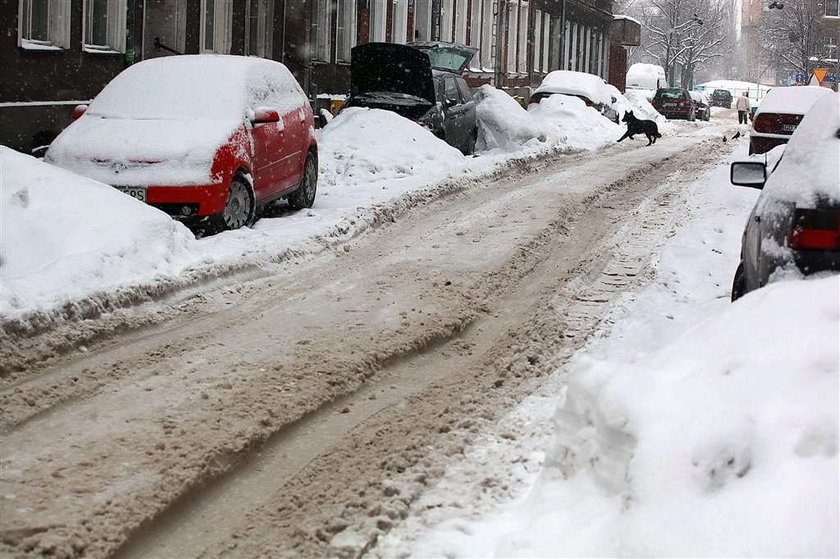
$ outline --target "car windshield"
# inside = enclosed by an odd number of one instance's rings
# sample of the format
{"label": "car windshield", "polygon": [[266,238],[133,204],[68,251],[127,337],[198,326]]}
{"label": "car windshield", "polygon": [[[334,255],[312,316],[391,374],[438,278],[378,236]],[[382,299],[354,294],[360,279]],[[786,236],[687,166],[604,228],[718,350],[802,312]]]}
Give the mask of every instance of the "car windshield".
{"label": "car windshield", "polygon": [[676,89],[670,89],[666,90],[659,90],[656,95],[657,97],[665,99],[681,99],[683,95],[682,94],[682,90]]}
{"label": "car windshield", "polygon": [[185,57],[157,59],[129,67],[108,84],[91,104],[87,114],[102,117],[145,120],[216,119],[243,118],[245,109],[244,65],[238,64],[228,64],[224,57]]}

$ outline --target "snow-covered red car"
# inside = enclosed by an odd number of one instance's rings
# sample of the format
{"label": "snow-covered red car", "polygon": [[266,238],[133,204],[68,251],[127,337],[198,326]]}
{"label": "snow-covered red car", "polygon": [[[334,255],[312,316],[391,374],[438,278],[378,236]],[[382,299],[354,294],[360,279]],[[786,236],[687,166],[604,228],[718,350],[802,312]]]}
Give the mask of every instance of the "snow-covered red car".
{"label": "snow-covered red car", "polygon": [[254,57],[210,55],[193,55],[151,59],[131,66],[114,78],[87,107],[79,106],[73,116],[77,119],[55,139],[46,154],[45,161],[110,185],[185,222],[218,229],[233,229],[252,224],[261,206],[284,196],[295,210],[312,206],[315,198],[318,168],[313,116],[308,100],[289,70],[281,63]]}
{"label": "snow-covered red car", "polygon": [[556,70],[547,74],[538,88],[534,91],[529,100],[529,104],[538,104],[544,98],[557,94],[573,96],[582,99],[587,106],[594,108],[604,116],[616,123],[619,121],[619,114],[611,107],[616,101],[607,83],[598,76],[582,72],[563,70]]}
{"label": "snow-covered red car", "polygon": [[753,156],[752,160],[732,162],[731,182],[736,185],[763,189],[747,222],[742,241],[741,260],[733,280],[732,300],[767,284],[780,274],[789,273],[813,274],[819,272],[840,272],[840,167],[837,162],[840,151],[840,94],[829,91],[828,95],[823,96],[804,117],[786,146],[778,146],[766,154]]}
{"label": "snow-covered red car", "polygon": [[770,90],[760,103],[753,116],[753,121],[750,130],[750,140],[749,153],[762,154],[788,141],[804,115],[819,99],[833,91],[829,89],[817,86],[793,86],[789,87],[777,87]]}

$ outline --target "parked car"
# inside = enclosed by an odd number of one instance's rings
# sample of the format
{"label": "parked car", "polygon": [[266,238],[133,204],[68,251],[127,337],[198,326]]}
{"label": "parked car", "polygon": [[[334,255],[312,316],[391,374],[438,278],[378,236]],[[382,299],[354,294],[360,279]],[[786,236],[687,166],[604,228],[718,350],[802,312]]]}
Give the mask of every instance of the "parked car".
{"label": "parked car", "polygon": [[668,119],[672,119],[681,118],[690,121],[694,121],[696,117],[695,106],[689,93],[685,88],[660,88],[656,93],[651,103],[656,110]]}
{"label": "parked car", "polygon": [[598,76],[582,72],[562,70],[556,70],[547,74],[540,85],[530,97],[529,104],[537,104],[544,98],[556,94],[575,96],[583,100],[586,105],[595,109],[607,118],[616,123],[620,122],[618,112],[612,107],[616,100],[605,81]]}
{"label": "parked car", "polygon": [[791,137],[787,146],[778,146],[766,154],[753,156],[751,160],[731,163],[731,184],[763,189],[748,219],[742,239],[741,260],[733,280],[732,301],[747,293],[764,286],[781,271],[796,270],[804,274],[828,271],[840,272],[840,172],[837,159],[840,150],[840,94],[831,93],[821,98],[805,116]]}
{"label": "parked car", "polygon": [[806,112],[822,97],[831,93],[829,89],[817,86],[794,86],[792,87],[777,87],[770,90],[758,106],[754,114],[750,132],[750,140],[749,153],[762,154],[777,146],[787,142]]}
{"label": "parked car", "polygon": [[709,100],[707,95],[703,92],[697,91],[690,91],[689,93],[695,108],[695,112],[696,118],[705,121],[709,121],[711,112],[710,100]]}
{"label": "parked car", "polygon": [[284,196],[292,208],[299,209],[313,206],[317,184],[317,145],[314,135],[312,111],[306,97],[289,70],[281,63],[254,57],[211,55],[193,55],[151,59],[131,66],[116,76],[88,106],[76,107],[76,120],[57,137],[46,153],[46,161],[110,185],[189,224],[210,225],[214,229],[233,229],[252,224],[262,206]]}
{"label": "parked car", "polygon": [[710,98],[711,106],[716,106],[726,108],[728,109],[732,107],[733,97],[730,91],[723,89],[715,89],[712,93]]}
{"label": "parked car", "polygon": [[462,75],[477,49],[452,43],[430,42],[405,45],[390,43],[369,43],[354,47],[351,51],[351,94],[343,107],[363,107],[389,110],[418,123],[454,147],[466,154],[474,153],[477,136],[476,103]]}

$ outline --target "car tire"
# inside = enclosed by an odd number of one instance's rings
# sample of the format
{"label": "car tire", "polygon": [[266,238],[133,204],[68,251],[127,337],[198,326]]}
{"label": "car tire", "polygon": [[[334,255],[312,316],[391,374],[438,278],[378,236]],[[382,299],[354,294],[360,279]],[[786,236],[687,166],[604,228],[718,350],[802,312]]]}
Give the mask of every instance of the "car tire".
{"label": "car tire", "polygon": [[228,189],[227,197],[224,210],[218,217],[218,229],[225,230],[231,230],[252,225],[256,218],[256,203],[254,190],[252,184],[241,176],[237,176],[232,179]]}
{"label": "car tire", "polygon": [[307,154],[299,187],[289,195],[287,199],[290,207],[294,210],[299,210],[307,208],[311,208],[314,204],[317,188],[318,169],[316,156],[311,151]]}
{"label": "car tire", "polygon": [[747,291],[746,286],[746,281],[744,269],[744,263],[740,262],[736,270],[732,285],[731,296],[731,301],[733,302],[745,295]]}

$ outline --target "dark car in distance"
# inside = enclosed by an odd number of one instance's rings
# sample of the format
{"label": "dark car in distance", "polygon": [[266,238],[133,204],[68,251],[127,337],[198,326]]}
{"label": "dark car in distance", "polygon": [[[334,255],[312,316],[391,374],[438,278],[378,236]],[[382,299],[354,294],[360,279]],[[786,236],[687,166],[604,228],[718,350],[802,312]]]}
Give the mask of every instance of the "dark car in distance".
{"label": "dark car in distance", "polygon": [[695,106],[695,112],[696,118],[705,121],[710,121],[711,110],[710,101],[705,93],[698,91],[691,91],[690,95]]}
{"label": "dark car in distance", "polygon": [[668,119],[685,119],[689,121],[694,121],[696,117],[696,112],[695,105],[688,91],[684,88],[662,88],[657,90],[651,103],[656,110]]}
{"label": "dark car in distance", "polygon": [[731,108],[733,99],[731,92],[727,90],[723,89],[715,89],[712,93],[710,98],[711,106],[716,106],[726,108]]}
{"label": "dark car in distance", "polygon": [[840,151],[840,94],[832,93],[819,100],[802,120],[786,146],[779,146],[770,152],[755,156],[749,161],[732,162],[730,179],[733,184],[762,189],[746,225],[742,239],[741,259],[733,281],[732,294],[733,301],[749,292],[764,286],[782,274],[797,273],[805,275],[821,272],[840,272],[840,168],[837,164],[837,155]]}
{"label": "dark car in distance", "polygon": [[354,47],[351,52],[351,94],[343,107],[365,107],[392,111],[427,128],[434,134],[465,154],[473,154],[477,137],[476,103],[462,75],[477,49],[452,43],[433,42],[402,44],[373,42]]}

